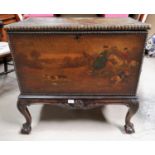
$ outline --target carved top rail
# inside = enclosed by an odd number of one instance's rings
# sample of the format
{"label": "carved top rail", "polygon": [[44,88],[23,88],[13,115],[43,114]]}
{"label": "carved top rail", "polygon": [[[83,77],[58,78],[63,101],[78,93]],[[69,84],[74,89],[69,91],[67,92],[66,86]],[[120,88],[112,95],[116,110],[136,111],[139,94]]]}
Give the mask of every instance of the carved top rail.
{"label": "carved top rail", "polygon": [[23,21],[12,24],[5,26],[5,29],[8,31],[27,31],[40,30],[59,31],[108,31],[117,30],[122,31],[126,30],[128,31],[133,30],[131,31],[143,30],[147,30],[151,28],[150,24],[142,23],[138,21],[131,18],[96,18],[98,17],[92,18],[56,18],[52,17],[54,18],[30,18]]}

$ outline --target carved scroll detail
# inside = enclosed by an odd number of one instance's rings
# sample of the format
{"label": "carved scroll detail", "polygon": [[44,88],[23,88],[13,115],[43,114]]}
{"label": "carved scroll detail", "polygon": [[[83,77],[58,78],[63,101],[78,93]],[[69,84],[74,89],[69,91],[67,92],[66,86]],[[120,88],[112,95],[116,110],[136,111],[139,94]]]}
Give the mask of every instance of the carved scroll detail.
{"label": "carved scroll detail", "polygon": [[64,107],[72,109],[87,109],[91,108],[95,106],[95,101],[91,100],[76,99],[72,101],[74,101],[74,103],[68,103],[67,101],[63,103],[59,103],[58,105]]}

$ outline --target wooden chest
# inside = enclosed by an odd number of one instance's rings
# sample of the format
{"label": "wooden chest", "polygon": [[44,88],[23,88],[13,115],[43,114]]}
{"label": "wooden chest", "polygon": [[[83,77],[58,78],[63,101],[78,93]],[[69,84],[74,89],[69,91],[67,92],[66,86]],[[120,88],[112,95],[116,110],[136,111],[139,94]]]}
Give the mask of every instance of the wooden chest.
{"label": "wooden chest", "polygon": [[29,133],[31,129],[31,117],[29,111],[28,113],[27,105],[40,102],[50,104],[54,104],[72,108],[78,108],[87,109],[108,104],[123,104],[129,106],[129,110],[126,117],[125,124],[125,129],[127,133],[133,133],[134,131],[133,125],[130,121],[130,119],[136,112],[138,108],[138,101],[136,96],[136,92],[140,73],[146,36],[150,25],[138,22],[130,18],[114,19],[92,18],[34,18],[6,26],[9,37],[11,51],[14,58],[15,65],[18,82],[21,94],[19,95],[18,102],[18,108],[25,117],[27,122],[23,125],[22,133]]}

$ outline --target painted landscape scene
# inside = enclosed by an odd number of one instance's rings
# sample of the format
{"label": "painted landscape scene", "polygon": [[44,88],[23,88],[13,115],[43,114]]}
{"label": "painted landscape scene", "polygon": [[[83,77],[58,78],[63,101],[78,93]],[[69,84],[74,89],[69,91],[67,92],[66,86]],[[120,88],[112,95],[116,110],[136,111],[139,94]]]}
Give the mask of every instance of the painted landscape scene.
{"label": "painted landscape scene", "polygon": [[[137,72],[139,69],[139,60],[136,56],[132,54],[136,47],[129,48],[128,46],[124,46],[121,50],[117,46],[105,44],[104,42],[97,47],[95,52],[94,48],[92,47],[87,50],[87,46],[83,46],[84,48],[82,50],[81,42],[77,45],[76,40],[72,40],[73,44],[69,47],[65,47],[68,49],[62,49],[57,52],[51,52],[58,48],[55,44],[48,49],[49,50],[41,53],[41,49],[37,50],[32,50],[29,52],[22,53],[24,64],[25,65],[20,68],[23,73],[23,78],[25,78],[23,85],[27,85],[24,88],[28,90],[27,83],[31,82],[34,89],[41,93],[42,92],[61,93],[65,92],[72,93],[101,93],[106,94],[110,93],[119,94],[128,94],[129,91],[133,91],[135,88]],[[28,77],[24,74],[29,74],[32,75]],[[74,47],[76,48],[74,53]],[[37,84],[39,80],[39,85]],[[59,46],[62,48],[62,45]]]}

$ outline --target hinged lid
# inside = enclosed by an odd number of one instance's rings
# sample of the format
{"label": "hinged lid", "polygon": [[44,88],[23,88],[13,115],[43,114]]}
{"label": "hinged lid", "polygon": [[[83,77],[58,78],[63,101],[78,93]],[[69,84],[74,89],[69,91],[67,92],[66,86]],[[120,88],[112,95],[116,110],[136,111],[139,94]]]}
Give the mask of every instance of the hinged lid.
{"label": "hinged lid", "polygon": [[138,21],[131,18],[103,18],[99,17],[93,18],[56,18],[53,17],[49,18],[30,18],[26,20],[19,22],[7,25],[5,28],[7,31],[33,31],[37,30],[44,31],[42,30],[55,31],[99,31],[106,30],[104,31],[117,30],[122,31],[126,30],[128,31],[133,30],[131,31],[141,30],[145,30],[150,29],[150,24],[143,23]]}

